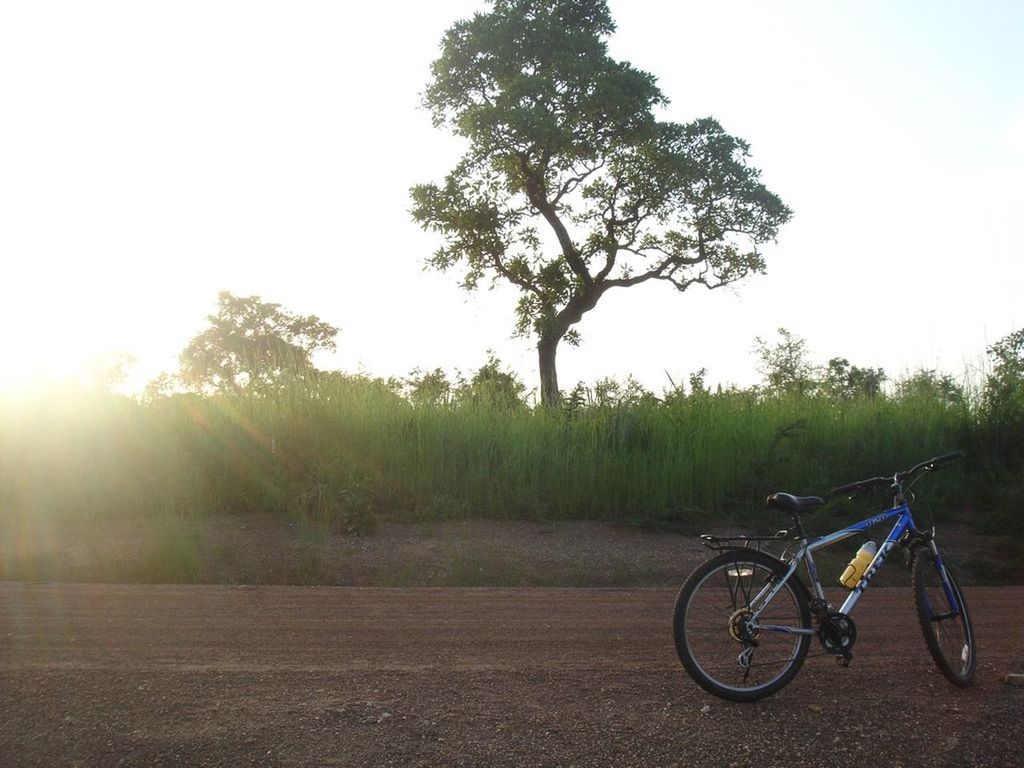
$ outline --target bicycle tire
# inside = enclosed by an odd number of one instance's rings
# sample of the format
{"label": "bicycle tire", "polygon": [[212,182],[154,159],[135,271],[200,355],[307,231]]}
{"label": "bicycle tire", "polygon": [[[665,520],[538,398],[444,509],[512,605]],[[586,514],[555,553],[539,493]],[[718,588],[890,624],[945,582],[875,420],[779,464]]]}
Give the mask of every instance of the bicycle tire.
{"label": "bicycle tire", "polygon": [[[678,657],[690,677],[705,690],[723,699],[738,702],[752,702],[773,694],[790,682],[802,666],[810,645],[811,635],[767,632],[758,637],[747,668],[741,667],[740,658],[752,645],[737,637],[734,618],[738,612],[749,609],[751,599],[766,582],[784,578],[787,568],[781,561],[763,552],[741,549],[727,551],[710,559],[696,568],[683,585],[677,597],[673,615],[673,634]],[[807,589],[795,576],[788,580],[762,617],[803,629],[811,629],[811,614]],[[750,581],[746,587],[741,583],[745,577]],[[754,679],[749,671],[755,666]],[[770,642],[770,652],[763,651]]]}
{"label": "bicycle tire", "polygon": [[[950,682],[959,687],[967,687],[972,683],[976,667],[976,646],[968,608],[958,583],[943,561],[941,571],[938,567],[936,556],[928,547],[921,547],[916,552],[912,568],[912,582],[919,623],[929,652],[940,671]],[[947,580],[953,594],[961,609],[957,615],[953,610],[943,585],[943,574]]]}

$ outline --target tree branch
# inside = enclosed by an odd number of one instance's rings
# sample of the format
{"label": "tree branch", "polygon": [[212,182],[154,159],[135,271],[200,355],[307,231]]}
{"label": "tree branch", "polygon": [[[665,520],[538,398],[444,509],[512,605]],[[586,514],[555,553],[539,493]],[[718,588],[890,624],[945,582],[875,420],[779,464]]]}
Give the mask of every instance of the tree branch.
{"label": "tree branch", "polygon": [[[664,259],[648,271],[632,277],[607,280],[603,284],[610,287],[627,287],[639,284],[652,279],[663,279],[676,283],[675,273],[681,268],[694,265],[707,261],[705,256],[686,257],[669,253],[660,248],[652,247],[644,250],[659,252],[665,255]],[[620,250],[642,257],[650,255],[632,248],[619,246]]]}
{"label": "tree branch", "polygon": [[503,246],[495,249],[491,252],[492,262],[496,271],[512,283],[540,297],[544,295],[540,288],[534,283],[527,280],[510,271],[504,262],[503,255],[504,251]]}
{"label": "tree branch", "polygon": [[558,192],[551,202],[553,205],[557,205],[565,196],[575,191],[588,178],[605,166],[607,162],[602,162],[592,167],[587,167],[583,173],[568,179],[562,184]]}
{"label": "tree branch", "polygon": [[554,231],[559,242],[564,257],[571,270],[588,286],[593,283],[593,279],[572,240],[565,225],[558,216],[553,206],[547,199],[543,178],[538,178],[538,174],[530,168],[526,155],[519,154],[519,159],[528,198],[533,206],[539,211]]}

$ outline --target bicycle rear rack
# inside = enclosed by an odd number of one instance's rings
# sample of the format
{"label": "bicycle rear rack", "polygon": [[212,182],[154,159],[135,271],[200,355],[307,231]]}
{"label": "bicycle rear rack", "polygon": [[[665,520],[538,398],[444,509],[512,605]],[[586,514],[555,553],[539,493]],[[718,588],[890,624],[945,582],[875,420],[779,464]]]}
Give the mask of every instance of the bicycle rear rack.
{"label": "bicycle rear rack", "polygon": [[763,551],[768,542],[778,542],[786,540],[793,536],[793,532],[788,530],[781,530],[771,536],[717,536],[709,534],[701,534],[699,538],[702,545],[714,551],[721,551],[735,549],[750,549],[758,551]]}

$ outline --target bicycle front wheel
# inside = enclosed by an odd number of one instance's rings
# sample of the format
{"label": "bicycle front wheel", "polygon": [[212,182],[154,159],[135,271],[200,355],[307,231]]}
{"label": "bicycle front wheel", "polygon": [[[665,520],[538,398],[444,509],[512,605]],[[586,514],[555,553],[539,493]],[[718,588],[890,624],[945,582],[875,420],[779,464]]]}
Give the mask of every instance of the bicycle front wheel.
{"label": "bicycle front wheel", "polygon": [[976,665],[976,653],[973,629],[966,603],[959,585],[940,558],[929,548],[923,547],[917,550],[912,569],[912,581],[919,622],[929,651],[939,669],[948,680],[959,687],[966,687],[972,682]]}
{"label": "bicycle front wheel", "polygon": [[[808,652],[810,635],[791,631],[811,628],[811,615],[806,588],[794,577],[786,581],[768,605],[764,603],[767,593],[785,577],[786,567],[782,562],[764,553],[751,550],[726,551],[699,566],[683,585],[676,601],[673,624],[675,644],[681,663],[693,679],[708,692],[725,699],[741,702],[755,701],[776,692],[789,682],[799,670]],[[759,610],[758,629],[751,629],[746,621]]]}

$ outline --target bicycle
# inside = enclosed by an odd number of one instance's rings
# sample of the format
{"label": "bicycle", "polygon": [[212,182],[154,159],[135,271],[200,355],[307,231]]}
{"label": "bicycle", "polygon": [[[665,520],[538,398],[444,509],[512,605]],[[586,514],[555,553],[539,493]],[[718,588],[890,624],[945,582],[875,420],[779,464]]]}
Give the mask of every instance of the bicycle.
{"label": "bicycle", "polygon": [[[885,511],[828,535],[809,537],[800,514],[825,503],[821,497],[775,493],[767,498],[768,507],[792,515],[794,527],[766,537],[722,537],[701,535],[702,544],[719,553],[694,569],[682,587],[675,603],[673,629],[676,650],[682,665],[699,686],[718,697],[739,702],[756,701],[779,691],[794,678],[807,656],[813,635],[842,666],[850,665],[857,630],[850,613],[894,548],[902,548],[910,565],[918,618],[929,652],[943,675],[956,686],[967,687],[973,680],[976,662],[973,628],[960,586],[947,568],[936,544],[934,527],[927,531],[918,529],[910,512],[911,488],[922,477],[963,457],[959,451],[931,458],[906,471],[834,487],[832,496],[853,496],[884,485],[890,486],[894,505]],[[895,519],[892,529],[837,611],[826,599],[812,553],[849,538],[877,524]],[[768,541],[798,541],[793,556],[782,560],[761,549]],[[796,572],[804,563],[813,595]]]}

